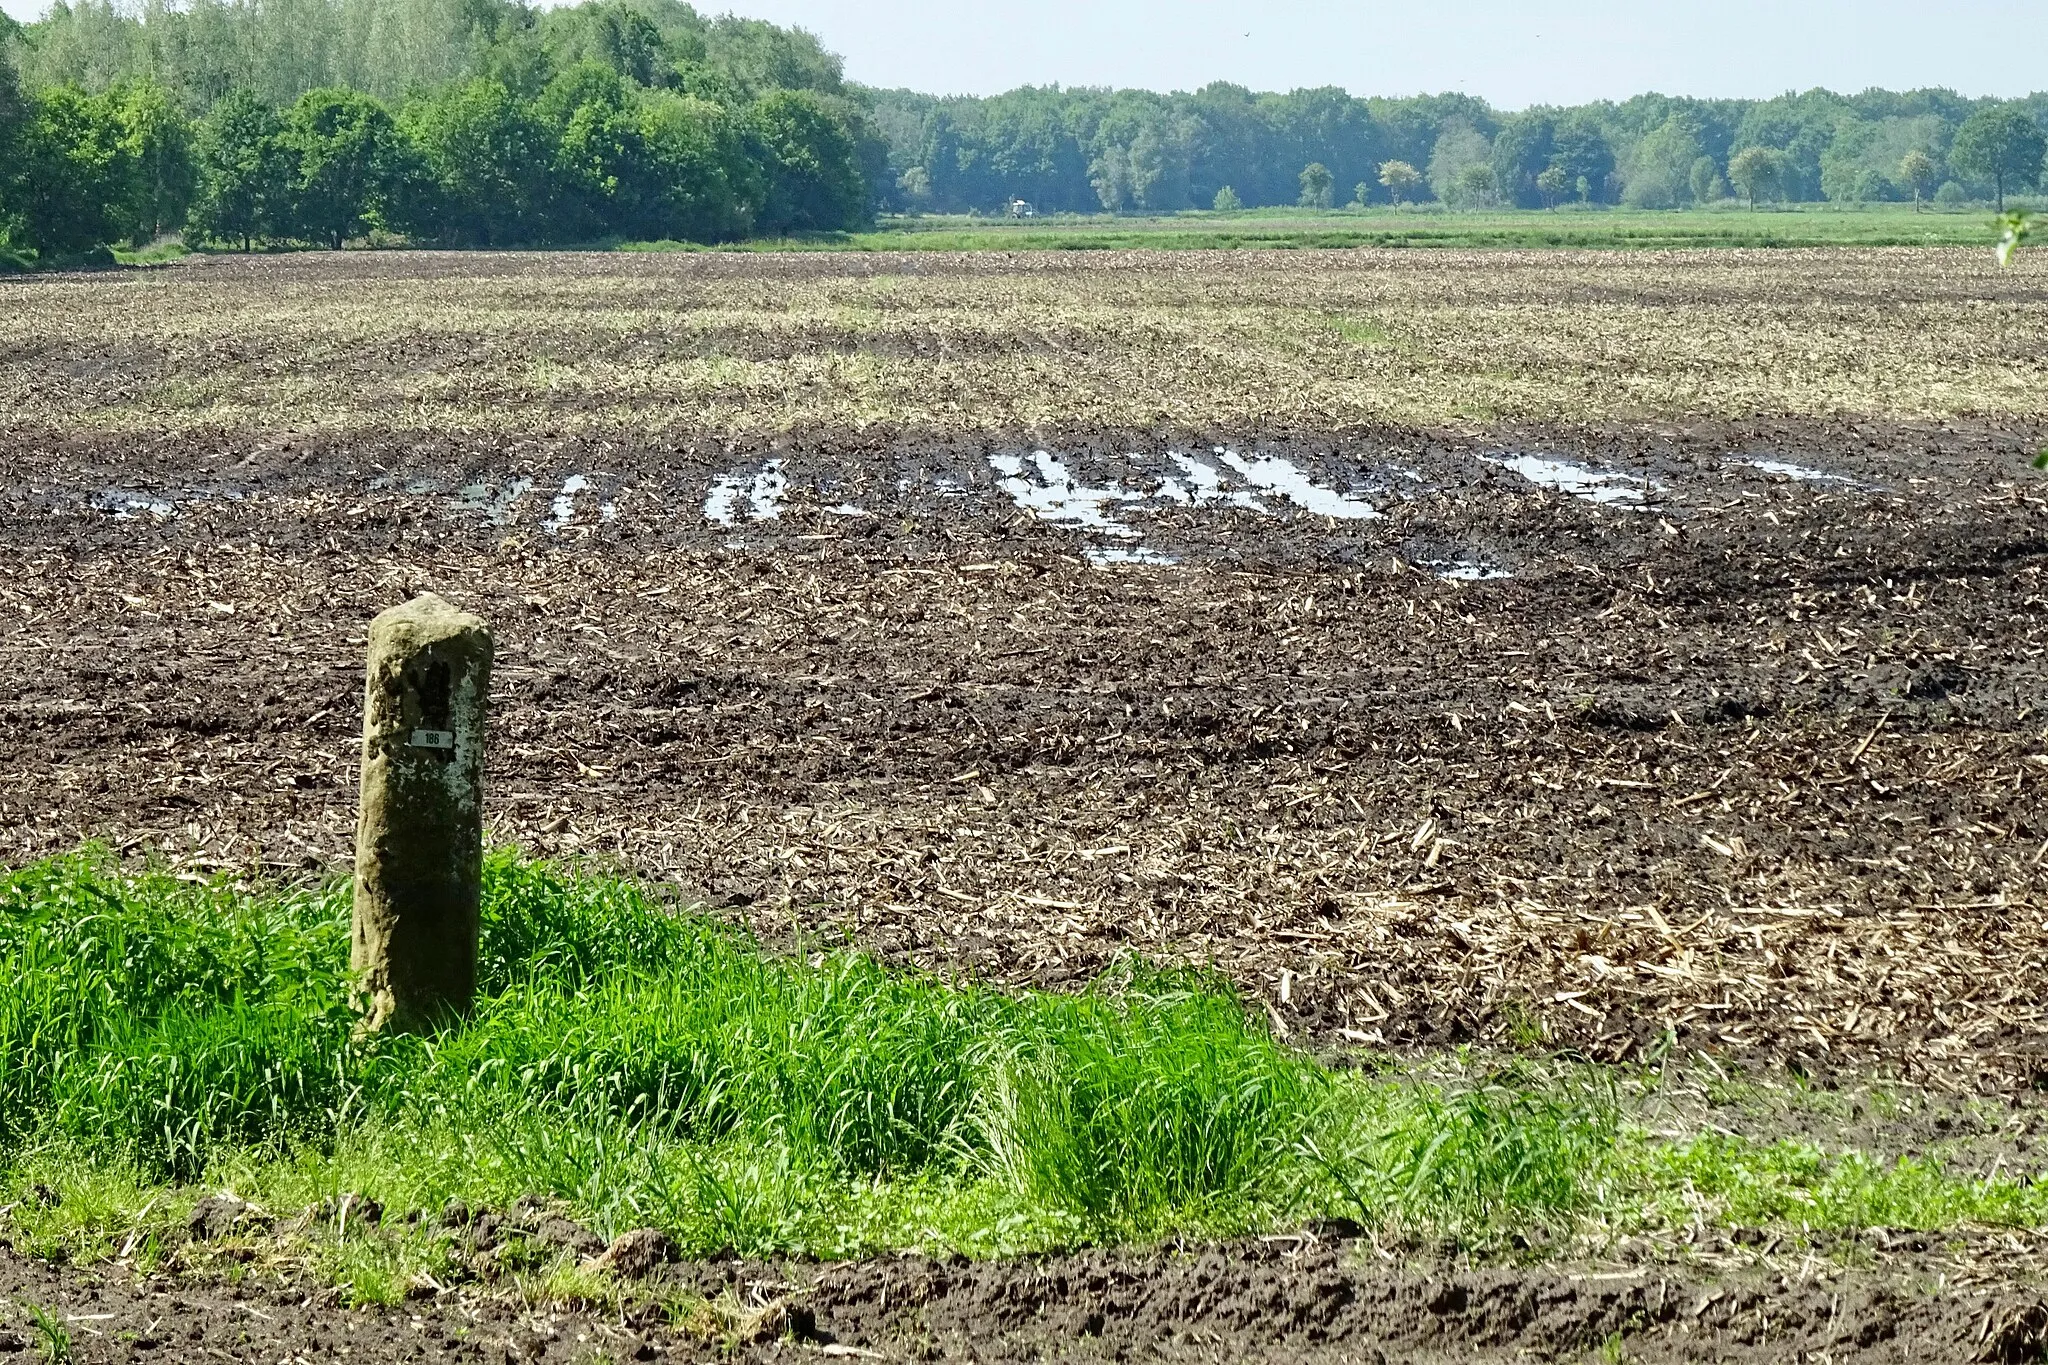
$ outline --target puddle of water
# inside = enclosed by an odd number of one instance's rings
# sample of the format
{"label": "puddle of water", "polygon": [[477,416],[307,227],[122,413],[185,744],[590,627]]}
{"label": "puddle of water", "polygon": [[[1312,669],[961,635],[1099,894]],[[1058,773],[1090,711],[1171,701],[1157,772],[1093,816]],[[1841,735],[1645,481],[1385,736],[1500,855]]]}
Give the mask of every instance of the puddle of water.
{"label": "puddle of water", "polygon": [[1511,571],[1477,561],[1467,560],[1451,561],[1424,561],[1427,566],[1436,569],[1438,577],[1449,581],[1466,582],[1488,581],[1513,578]]}
{"label": "puddle of water", "polygon": [[502,485],[481,481],[464,486],[456,493],[456,502],[463,508],[483,514],[493,524],[503,525],[512,521],[516,503],[533,487],[531,479],[520,477]]}
{"label": "puddle of water", "polygon": [[718,477],[710,486],[703,508],[703,514],[706,519],[719,526],[730,528],[737,524],[736,508],[744,486],[738,475],[726,474]]}
{"label": "puddle of water", "polygon": [[710,486],[703,507],[703,516],[714,524],[728,529],[739,524],[741,500],[745,498],[747,518],[755,520],[778,520],[786,495],[789,481],[782,472],[784,460],[769,460],[750,478],[739,472],[726,473],[716,478]]}
{"label": "puddle of water", "polygon": [[1144,496],[1113,484],[1098,489],[1077,483],[1062,461],[1043,450],[1032,455],[1038,479],[1026,478],[1024,458],[1011,454],[989,455],[990,467],[1001,476],[998,486],[1011,497],[1018,507],[1045,521],[1082,527],[1124,539],[1137,540],[1139,532],[1108,516],[1105,509],[1114,504],[1142,501]]}
{"label": "puddle of water", "polygon": [[[990,467],[999,475],[998,485],[1022,509],[1046,522],[1082,527],[1126,541],[1139,541],[1140,532],[1107,514],[1112,505],[1149,502],[1148,496],[1113,483],[1100,488],[1079,484],[1062,461],[1048,452],[1036,451],[1031,458],[1037,479],[1027,476],[1024,458],[1009,453],[989,456]],[[1177,558],[1144,545],[1095,545],[1083,546],[1083,556],[1094,566],[1131,565],[1171,565],[1179,562]],[[1192,496],[1167,479],[1159,495],[1183,502],[1192,501]],[[1208,471],[1213,485],[1216,471]]]}
{"label": "puddle of water", "polygon": [[576,496],[590,488],[588,478],[581,474],[574,474],[565,479],[560,492],[552,500],[550,515],[543,524],[549,534],[555,534],[574,519]]}
{"label": "puddle of water", "polygon": [[865,517],[871,514],[859,507],[851,504],[840,504],[822,509],[826,515],[845,517]]}
{"label": "puddle of water", "polygon": [[1642,481],[1631,476],[1595,470],[1563,460],[1530,454],[1522,454],[1509,457],[1482,457],[1484,462],[1508,469],[1531,483],[1600,504],[1621,504],[1640,509],[1643,501]]}
{"label": "puddle of water", "polygon": [[159,520],[167,519],[176,513],[173,504],[166,500],[148,495],[107,488],[93,499],[93,506],[98,510],[111,513],[115,520],[133,520],[146,516]]}
{"label": "puddle of water", "polygon": [[1288,459],[1272,456],[1247,457],[1220,448],[1216,453],[1248,482],[1286,499],[1313,514],[1339,519],[1358,520],[1380,519],[1383,514],[1370,504],[1316,484]]}
{"label": "puddle of water", "polygon": [[1242,490],[1226,490],[1222,488],[1222,477],[1217,467],[1178,453],[1169,456],[1173,463],[1181,469],[1189,483],[1185,487],[1176,479],[1168,478],[1161,481],[1160,496],[1181,504],[1196,506],[1224,505],[1269,515],[1269,510],[1253,493]]}
{"label": "puddle of water", "polygon": [[1765,458],[1758,458],[1741,461],[1748,466],[1769,474],[1785,476],[1797,482],[1820,482],[1862,486],[1858,481],[1844,476],[1829,473],[1781,460]]}
{"label": "puddle of water", "polygon": [[749,501],[752,517],[757,520],[779,520],[781,506],[787,494],[788,480],[782,472],[784,461],[779,458],[766,462],[753,481],[749,494]]}

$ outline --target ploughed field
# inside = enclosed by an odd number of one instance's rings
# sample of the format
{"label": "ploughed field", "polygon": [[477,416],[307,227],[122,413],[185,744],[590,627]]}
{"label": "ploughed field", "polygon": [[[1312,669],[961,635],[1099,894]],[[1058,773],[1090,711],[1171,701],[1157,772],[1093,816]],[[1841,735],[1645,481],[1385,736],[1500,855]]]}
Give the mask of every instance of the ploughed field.
{"label": "ploughed field", "polygon": [[[1101,253],[650,257],[388,254],[199,260],[165,271],[0,284],[0,861],[13,866],[93,840],[192,869],[329,870],[350,851],[364,625],[377,610],[428,588],[483,614],[498,634],[487,817],[495,837],[535,853],[595,855],[700,899],[779,945],[839,943],[1004,984],[1079,986],[1128,954],[1217,965],[1281,1038],[1325,1053],[1481,1047],[1632,1063],[1698,1056],[1709,1070],[1982,1096],[1983,1163],[2032,1169],[2030,1087],[2048,1082],[2048,676],[2048,477],[2028,465],[2048,436],[2048,267],[1995,268],[1986,250],[1762,253]],[[1239,1355],[1315,1319],[1335,1342],[1468,1313],[1474,1341],[1541,1349],[1664,1317],[1663,1279],[1626,1281],[1643,1302],[1523,1314],[1491,1280],[1375,1280],[1308,1252],[1295,1278],[1244,1250],[1191,1289],[1139,1254],[1058,1263],[1028,1294],[997,1271],[847,1270],[944,1304],[1037,1296],[1045,1340],[1210,1296],[1187,1354]],[[2007,1304],[1975,1339],[2033,1349],[2040,1325]],[[1883,1346],[1975,1333],[1937,1304]],[[1702,1337],[1743,1350],[1747,1308],[1700,1315]],[[1487,1271],[1552,1304],[1585,1284]],[[1823,1349],[1840,1310],[1788,1308]],[[1917,1130],[1860,1137],[1879,1151],[1933,1140]]]}

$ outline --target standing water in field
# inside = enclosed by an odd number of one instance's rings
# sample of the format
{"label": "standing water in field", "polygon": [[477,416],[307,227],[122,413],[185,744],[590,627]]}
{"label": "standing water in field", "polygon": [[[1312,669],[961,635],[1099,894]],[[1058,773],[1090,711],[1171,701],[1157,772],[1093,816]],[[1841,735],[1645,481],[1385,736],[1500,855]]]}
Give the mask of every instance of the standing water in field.
{"label": "standing water in field", "polygon": [[1595,470],[1563,460],[1529,453],[1506,457],[1482,457],[1485,463],[1508,469],[1531,483],[1599,504],[1620,504],[1640,509],[1643,502],[1642,481],[1631,476]]}
{"label": "standing water in field", "polygon": [[1782,476],[1797,482],[1837,483],[1857,487],[1867,487],[1857,480],[1841,475],[1830,473],[1782,460],[1771,458],[1753,458],[1741,462],[1752,468],[1768,474]]}
{"label": "standing water in field", "polygon": [[115,520],[133,520],[146,516],[159,520],[167,519],[174,515],[175,509],[171,502],[161,498],[114,489],[105,489],[94,498],[93,505],[99,510],[111,513]]}
{"label": "standing water in field", "polygon": [[556,533],[575,517],[576,495],[588,489],[588,480],[584,475],[576,474],[568,477],[564,482],[560,491],[552,501],[550,514],[544,524],[546,530],[551,534]]}
{"label": "standing water in field", "polygon": [[788,478],[783,472],[784,460],[774,459],[766,462],[754,479],[749,495],[751,514],[755,520],[775,520],[779,518],[781,506],[787,494]]}
{"label": "standing water in field", "polygon": [[[1012,454],[989,455],[989,465],[999,475],[998,486],[1023,510],[1040,520],[1099,532],[1126,541],[1137,541],[1142,533],[1108,515],[1110,505],[1147,502],[1147,496],[1112,483],[1100,488],[1080,484],[1061,460],[1045,451],[1035,451],[1031,459],[1038,478],[1028,477],[1023,457]],[[1177,560],[1143,546],[1084,546],[1084,555],[1098,567],[1113,564],[1170,564]]]}
{"label": "standing water in field", "polygon": [[1337,519],[1368,520],[1381,518],[1383,514],[1370,504],[1323,487],[1315,483],[1289,460],[1275,456],[1246,457],[1219,447],[1215,453],[1249,483],[1282,497],[1313,514]]}
{"label": "standing water in field", "polygon": [[1267,515],[1269,509],[1249,490],[1223,490],[1221,474],[1215,466],[1176,452],[1169,457],[1183,472],[1187,480],[1185,487],[1179,480],[1170,477],[1161,481],[1160,496],[1183,505],[1204,506],[1219,504]]}
{"label": "standing water in field", "polygon": [[767,462],[750,478],[740,472],[730,472],[719,476],[710,486],[703,507],[703,516],[717,526],[729,528],[738,525],[740,500],[744,496],[747,502],[747,515],[754,520],[778,520],[789,485],[782,459],[774,459]]}
{"label": "standing water in field", "polygon": [[1105,509],[1113,504],[1143,501],[1144,496],[1113,483],[1099,489],[1078,483],[1061,460],[1042,450],[1032,455],[1038,478],[1027,478],[1023,458],[1008,453],[989,456],[990,467],[1001,476],[997,485],[1012,498],[1016,505],[1039,519],[1056,524],[1068,524],[1131,540],[1139,538],[1137,531],[1108,516]]}
{"label": "standing water in field", "polygon": [[[550,514],[543,524],[549,534],[555,534],[575,520],[578,495],[592,490],[591,478],[582,474],[574,474],[565,479],[560,491],[552,500]],[[600,503],[599,514],[602,521],[609,522],[617,519],[617,508],[614,502],[607,500]]]}

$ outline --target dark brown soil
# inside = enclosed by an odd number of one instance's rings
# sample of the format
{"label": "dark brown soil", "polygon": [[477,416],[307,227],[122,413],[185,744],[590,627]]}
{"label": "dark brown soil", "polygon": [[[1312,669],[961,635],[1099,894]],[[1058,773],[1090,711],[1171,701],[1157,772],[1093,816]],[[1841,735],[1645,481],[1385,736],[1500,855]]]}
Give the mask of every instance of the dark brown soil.
{"label": "dark brown soil", "polygon": [[[1274,433],[1243,448],[1282,452],[1334,489],[1357,485],[1388,514],[1370,522],[1214,509],[1146,512],[1144,542],[1181,563],[1090,567],[1084,534],[1027,518],[996,486],[987,456],[1032,446],[888,438],[781,443],[790,490],[781,518],[714,528],[699,511],[719,471],[757,469],[767,451],[480,443],[410,432],[338,444],[225,436],[148,445],[16,431],[0,464],[0,857],[13,862],[94,839],[203,866],[337,867],[350,840],[363,622],[425,586],[484,612],[500,634],[490,813],[495,834],[543,851],[607,855],[745,916],[770,936],[846,934],[885,955],[1018,981],[1078,982],[1128,950],[1216,962],[1291,1035],[1326,1044],[1569,1046],[1601,1059],[1689,1049],[1788,1063],[1820,1079],[1873,1067],[2010,1095],[2045,1074],[2042,590],[2048,491],[2020,457],[2039,433],[1801,423],[1679,431]],[[1655,481],[1642,511],[1547,492],[1478,457],[1533,448]],[[1082,479],[1142,484],[1210,435],[1101,433],[1050,440]],[[518,477],[534,488],[493,516],[455,490]],[[1466,559],[1514,574],[1462,584],[1417,566]],[[550,528],[552,490],[586,470],[593,486]],[[1804,482],[1752,467],[1780,458],[1836,477]]]}
{"label": "dark brown soil", "polygon": [[1485,1268],[1387,1258],[1365,1244],[1300,1237],[1226,1246],[975,1263],[893,1258],[835,1266],[739,1264],[673,1266],[611,1307],[534,1307],[517,1292],[422,1288],[398,1308],[347,1307],[335,1291],[252,1272],[236,1285],[114,1268],[70,1269],[0,1253],[0,1357],[32,1358],[49,1340],[34,1319],[61,1320],[77,1361],[547,1361],[787,1359],[1359,1362],[1476,1360],[1779,1361],[2036,1361],[2048,1342],[2048,1299],[2014,1280],[1988,1286],[1950,1280],[1938,1246],[1902,1236],[1858,1271],[1812,1257],[1790,1268],[1757,1258],[1746,1268],[1595,1267]]}

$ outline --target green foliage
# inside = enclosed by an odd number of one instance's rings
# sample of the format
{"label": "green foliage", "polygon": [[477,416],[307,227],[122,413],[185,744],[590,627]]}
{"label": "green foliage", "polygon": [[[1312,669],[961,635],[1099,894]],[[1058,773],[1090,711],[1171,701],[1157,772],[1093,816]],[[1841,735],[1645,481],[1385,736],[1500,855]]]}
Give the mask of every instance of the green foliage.
{"label": "green foliage", "polygon": [[[412,199],[401,218],[407,227],[465,245],[502,246],[548,241],[557,220],[556,177],[558,165],[580,174],[569,186],[602,202],[616,186],[617,162],[632,158],[635,146],[592,148],[589,134],[574,150],[557,142],[531,105],[520,101],[497,79],[480,77],[445,89],[407,111],[405,128],[436,186],[432,200]],[[585,118],[603,107],[594,101],[571,116]],[[398,181],[387,171],[386,183]]]}
{"label": "green foliage", "polygon": [[1535,183],[1537,176],[1550,164],[1555,153],[1555,121],[1548,113],[1532,111],[1506,120],[1492,141],[1492,166],[1495,184],[1506,202],[1516,207],[1533,208],[1541,206],[1541,197]]}
{"label": "green foliage", "polygon": [[147,78],[112,92],[132,168],[125,237],[140,246],[183,226],[194,198],[197,172],[193,123],[162,86]]}
{"label": "green foliage", "polygon": [[1213,211],[1219,213],[1232,213],[1241,212],[1244,207],[1243,202],[1231,186],[1225,185],[1217,191],[1212,204]]}
{"label": "green foliage", "polygon": [[[1610,197],[1607,188],[1615,173],[1616,159],[1607,133],[1593,111],[1578,111],[1564,115],[1555,126],[1549,168],[1561,172],[1567,187],[1575,189],[1586,202],[1606,202]],[[1537,178],[1540,190],[1542,177],[1540,173]]]}
{"label": "green foliage", "polygon": [[1300,193],[1297,202],[1303,207],[1327,210],[1333,206],[1335,179],[1328,167],[1319,162],[1310,162],[1299,174]]}
{"label": "green foliage", "polygon": [[291,235],[340,249],[347,239],[357,236],[397,204],[411,172],[411,149],[386,108],[370,97],[347,90],[323,89],[304,93],[286,114],[281,140],[293,160]]}
{"label": "green foliage", "polygon": [[28,104],[22,95],[13,63],[8,56],[4,43],[0,43],[0,253],[17,244],[24,245],[20,206],[25,189],[22,173],[22,143],[28,119]]}
{"label": "green foliage", "polygon": [[161,876],[123,877],[93,854],[36,865],[0,883],[0,1150],[62,1141],[185,1182],[241,1152],[276,1159],[399,1131],[432,1115],[433,1142],[460,1139],[484,1165],[563,1194],[592,1178],[609,1144],[655,1143],[679,1169],[720,1169],[735,1149],[773,1152],[790,1182],[939,1177],[1004,1182],[1025,1198],[1091,1225],[1165,1222],[1275,1194],[1274,1164],[1310,1120],[1324,1084],[1313,1064],[1276,1046],[1213,981],[1133,972],[1086,996],[1012,996],[891,972],[856,954],[829,954],[816,965],[768,957],[746,939],[699,918],[665,913],[629,883],[566,874],[499,854],[488,860],[478,1011],[461,1030],[436,1038],[358,1042],[346,1000],[346,888],[253,896]]}
{"label": "green foliage", "polygon": [[[1646,1151],[1647,1174],[1655,1188],[1708,1201],[1731,1223],[1747,1226],[1783,1224],[1834,1231],[1879,1227],[1937,1228],[1967,1223],[2025,1226],[2039,1223],[2048,1212],[2048,1190],[2024,1178],[1996,1175],[1986,1178],[1956,1178],[1934,1159],[1907,1157],[1886,1163],[1855,1152],[1833,1155],[1799,1142],[1756,1144],[1722,1134]],[[1679,1217],[1675,1199],[1669,1216]]]}
{"label": "green foliage", "polygon": [[[711,239],[754,230],[794,231],[858,200],[829,230],[854,229],[875,209],[986,213],[1021,197],[1043,212],[1168,213],[1212,204],[1225,186],[1248,208],[1300,203],[1299,168],[1320,163],[1338,186],[1365,183],[1379,194],[1378,168],[1395,161],[1428,171],[1403,197],[1469,209],[1553,207],[1566,200],[1672,207],[1713,199],[1717,179],[1744,192],[1729,157],[1759,147],[1778,158],[1771,184],[1754,197],[1861,202],[1914,195],[1900,159],[1916,149],[1943,168],[1962,125],[1998,112],[2007,139],[2026,136],[2027,106],[1968,100],[1947,91],[1802,92],[1759,102],[1658,96],[1506,115],[1462,94],[1360,99],[1331,87],[1266,94],[1223,82],[1172,96],[1132,90],[1028,88],[981,100],[849,87],[837,59],[810,34],[732,15],[711,19],[680,0],[592,0],[544,9],[509,0],[307,0],[261,5],[208,0],[182,5],[75,0],[27,27],[15,44],[31,92],[73,84],[90,96],[154,81],[174,108],[201,118],[231,90],[248,89],[271,108],[287,108],[310,90],[355,89],[395,108],[492,81],[524,109],[563,73],[587,64],[607,71],[636,97],[664,92],[698,99],[745,125],[762,101],[788,91],[812,95],[851,141],[862,192],[851,196],[832,158],[777,161],[765,135],[737,130],[745,151],[708,163],[696,152],[686,159],[697,179],[672,205],[655,209],[632,145],[643,111],[609,107],[586,116],[536,224],[537,187],[512,183],[505,164],[481,166],[450,196],[414,183],[370,219],[406,220],[427,237],[468,241],[632,235],[666,214]],[[1984,160],[1972,133],[1953,169],[1965,196],[1998,197],[2039,174],[2023,150]],[[492,123],[500,136],[479,145],[502,150],[519,117],[472,107],[462,117]],[[176,216],[177,185],[159,180],[168,191],[139,213],[161,230]],[[722,182],[738,194],[759,184],[759,197],[710,212],[701,195]],[[557,137],[567,133],[574,106],[538,120]],[[1483,160],[1495,174],[1483,195],[1466,169]],[[774,135],[792,133],[782,110]]]}
{"label": "green foliage", "polygon": [[1896,172],[1897,182],[1910,192],[1917,203],[1933,194],[1940,181],[1940,168],[1928,153],[1915,148],[1902,158]]}
{"label": "green foliage", "polygon": [[37,1304],[29,1304],[28,1309],[30,1324],[40,1344],[40,1352],[46,1365],[68,1365],[74,1358],[74,1341],[65,1317],[61,1313]]}
{"label": "green foliage", "polygon": [[67,257],[103,249],[126,235],[134,193],[136,146],[123,122],[119,101],[109,94],[90,96],[74,86],[63,86],[41,91],[30,100],[25,120],[15,140],[14,236],[42,256]]}
{"label": "green foliage", "polygon": [[1355,1215],[1367,1224],[1449,1228],[1473,1240],[1528,1224],[1532,1219],[1557,1220],[1592,1208],[1615,1167],[1622,1135],[1621,1110],[1613,1089],[1593,1075],[1568,1077],[1560,1084],[1532,1086],[1526,1076],[1508,1073],[1454,1094],[1433,1087],[1359,1093],[1345,1123],[1329,1126],[1301,1148],[1352,1205]]}
{"label": "green foliage", "polygon": [[1783,165],[1781,156],[1770,148],[1753,146],[1744,149],[1731,158],[1729,165],[1729,178],[1735,188],[1747,198],[1753,210],[1759,199],[1770,197],[1779,186]]}
{"label": "green foliage", "polygon": [[1413,165],[1404,161],[1395,160],[1384,163],[1379,170],[1379,181],[1388,190],[1394,204],[1400,204],[1404,199],[1413,197],[1424,182],[1422,177]]}
{"label": "green foliage", "polygon": [[[127,11],[100,0],[82,0],[31,26],[26,52],[35,89],[74,86],[95,118],[104,92],[125,140],[106,167],[92,121],[57,96],[36,152],[65,160],[56,183],[64,203],[24,204],[32,177],[9,156],[0,186],[0,222],[19,246],[64,238],[47,252],[79,252],[117,232],[136,241],[187,226],[195,238],[249,247],[260,241],[308,241],[334,247],[377,228],[453,244],[504,246],[631,236],[723,240],[756,232],[840,231],[866,223],[873,187],[895,182],[886,142],[843,86],[837,61],[808,35],[751,20],[704,18],[679,0],[598,0],[536,13],[508,0],[308,0],[285,8],[207,4]],[[0,139],[12,135],[10,86],[0,84]],[[184,110],[204,110],[196,132]],[[404,95],[398,118],[384,102]]]}
{"label": "green foliage", "polygon": [[[748,130],[743,120],[722,106],[693,96],[656,91],[641,99],[639,131],[646,151],[648,187],[644,192],[646,237],[705,242],[723,241],[747,235],[761,219],[769,190],[769,176],[760,159],[752,155]],[[837,226],[858,225],[858,216]]]}
{"label": "green foliage", "polygon": [[1955,167],[1994,183],[1997,211],[2004,212],[2004,198],[2008,189],[2026,189],[2036,185],[2042,172],[2044,156],[2048,156],[2048,138],[2032,117],[2019,105],[1999,105],[1973,113],[1957,131],[1949,159]]}
{"label": "green foliage", "polygon": [[246,251],[258,237],[284,234],[290,227],[293,169],[279,116],[251,90],[237,87],[216,103],[200,126],[198,138],[198,195],[189,227],[197,239],[236,242]]}
{"label": "green foliage", "polygon": [[1692,180],[1694,167],[1705,158],[1711,171],[1714,162],[1705,156],[1701,121],[1689,111],[1675,112],[1644,136],[1633,150],[1622,201],[1631,208],[1666,209],[1679,207],[1693,201]]}
{"label": "green foliage", "polygon": [[755,103],[749,117],[765,154],[766,192],[759,227],[770,234],[845,229],[863,224],[867,215],[866,189],[853,136],[817,94],[800,90],[779,90]]}

